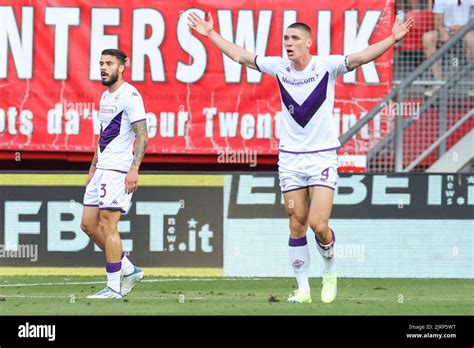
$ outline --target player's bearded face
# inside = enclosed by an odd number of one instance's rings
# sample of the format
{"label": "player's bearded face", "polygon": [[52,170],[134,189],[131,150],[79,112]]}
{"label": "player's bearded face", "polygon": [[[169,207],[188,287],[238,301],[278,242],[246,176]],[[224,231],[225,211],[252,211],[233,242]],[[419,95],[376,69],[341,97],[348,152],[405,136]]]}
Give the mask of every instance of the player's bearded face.
{"label": "player's bearded face", "polygon": [[119,78],[119,72],[121,65],[119,61],[116,57],[108,55],[104,55],[101,59],[100,64],[101,77],[101,81],[104,86],[111,86],[117,82]]}
{"label": "player's bearded face", "polygon": [[106,71],[102,70],[101,73],[101,81],[104,86],[110,86],[117,82],[119,74],[118,70],[118,66],[116,70],[115,68],[115,71],[110,71],[112,70]]}

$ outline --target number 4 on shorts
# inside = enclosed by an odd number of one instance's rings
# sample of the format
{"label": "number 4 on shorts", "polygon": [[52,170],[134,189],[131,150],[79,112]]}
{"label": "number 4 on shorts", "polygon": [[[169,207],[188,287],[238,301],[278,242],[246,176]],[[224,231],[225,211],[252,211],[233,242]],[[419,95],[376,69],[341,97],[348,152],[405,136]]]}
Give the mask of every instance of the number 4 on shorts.
{"label": "number 4 on shorts", "polygon": [[327,180],[329,176],[329,167],[325,169],[321,172],[321,175],[325,177],[325,180]]}

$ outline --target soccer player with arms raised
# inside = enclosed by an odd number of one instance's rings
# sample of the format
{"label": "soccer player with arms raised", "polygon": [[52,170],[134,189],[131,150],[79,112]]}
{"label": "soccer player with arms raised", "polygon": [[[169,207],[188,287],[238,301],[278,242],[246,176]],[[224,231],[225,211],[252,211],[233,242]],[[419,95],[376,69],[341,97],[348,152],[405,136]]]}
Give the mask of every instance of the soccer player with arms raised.
{"label": "soccer player with arms raised", "polygon": [[333,111],[335,88],[335,81],[338,76],[376,59],[391,48],[408,33],[413,23],[413,18],[402,24],[395,22],[390,36],[383,40],[370,46],[359,52],[347,55],[313,56],[309,52],[312,45],[311,29],[305,23],[294,23],[287,28],[284,37],[284,45],[288,58],[258,56],[222,38],[213,28],[213,19],[209,12],[207,21],[201,18],[195,13],[191,13],[188,18],[190,27],[206,37],[226,55],[237,62],[275,77],[278,83],[282,104],[282,114],[279,151],[279,172],[280,186],[284,196],[286,210],[289,216],[289,257],[299,286],[288,299],[288,303],[312,303],[309,282],[310,255],[307,243],[306,233],[308,226],[313,230],[318,248],[323,260],[323,284],[321,292],[321,300],[325,303],[330,303],[335,299],[337,292],[337,277],[335,266],[334,246],[336,239],[335,233],[329,226],[329,222],[338,175],[337,169],[338,165],[336,149],[341,146],[333,119]]}
{"label": "soccer player with arms raised", "polygon": [[148,138],[145,112],[142,98],[136,88],[124,81],[123,75],[126,65],[127,57],[125,53],[116,49],[107,49],[102,52],[100,63],[102,85],[107,87],[100,100],[99,120],[100,124],[100,136],[87,179],[81,227],[106,254],[107,287],[97,293],[87,297],[96,299],[115,298],[119,299],[128,294],[131,290],[144,276],[142,270],[132,264],[122,250],[122,243],[117,226],[122,214],[127,212],[130,206],[132,194],[138,189],[138,173],[140,165],[144,156]]}

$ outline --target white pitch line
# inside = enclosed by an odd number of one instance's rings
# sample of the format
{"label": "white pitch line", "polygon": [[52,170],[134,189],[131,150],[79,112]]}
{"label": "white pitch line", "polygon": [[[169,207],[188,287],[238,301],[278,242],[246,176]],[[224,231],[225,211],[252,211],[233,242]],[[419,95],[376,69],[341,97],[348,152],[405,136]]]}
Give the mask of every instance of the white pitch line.
{"label": "white pitch line", "polygon": [[[71,294],[59,296],[55,295],[1,295],[0,293],[0,298],[12,298],[35,299],[57,299],[68,300],[71,298]],[[337,301],[392,301],[392,299],[378,298],[349,298],[339,297]],[[136,297],[134,296],[129,299],[134,300],[174,300],[178,299],[178,296],[168,297]],[[435,301],[462,301],[467,299],[445,298],[431,298],[428,300]],[[211,300],[211,296],[207,297],[184,297],[185,301],[194,300]],[[94,299],[89,299],[84,295],[80,296],[73,294],[76,299],[92,300]],[[269,298],[266,296],[263,297],[257,296],[251,298],[258,299],[262,299],[260,300],[265,301]],[[215,298],[228,299],[225,295],[212,296]],[[415,300],[409,299],[404,299],[405,302],[412,302]],[[277,302],[285,303],[287,301],[281,300]],[[231,299],[235,299],[233,296]],[[127,297],[122,298],[126,299]]]}
{"label": "white pitch line", "polygon": [[[466,298],[426,298],[428,299],[421,298],[413,299],[409,298],[409,299],[406,298],[402,301],[407,302],[412,302],[433,301],[462,301],[469,300]],[[338,300],[360,301],[387,301],[391,302],[393,301],[397,301],[396,299],[392,298],[351,298],[337,297]]]}
{"label": "white pitch line", "polygon": [[[0,298],[24,298],[39,299],[43,298],[60,299],[70,299],[72,294],[67,294],[69,295],[64,295],[60,296],[56,295],[0,295]],[[130,299],[137,300],[173,300],[179,297],[136,297],[135,296]],[[388,299],[376,298],[364,298],[360,299],[356,298],[342,298],[338,300],[361,301],[359,300],[368,301],[384,301]],[[206,298],[202,297],[186,297],[185,295],[185,300],[205,300]],[[75,297],[75,299],[84,299],[91,300],[84,296],[80,296],[73,294]],[[259,299],[268,299],[265,295],[264,297],[252,297]],[[217,295],[221,298],[225,298],[226,296]]]}
{"label": "white pitch line", "polygon": [[[244,278],[240,279],[232,278],[157,278],[155,279],[145,279],[141,281],[146,283],[163,282],[181,282],[186,281],[199,282],[223,280],[227,281],[248,280],[261,280],[261,278]],[[107,282],[103,281],[99,281],[77,282],[60,282],[56,283],[52,282],[46,283],[30,283],[8,284],[0,284],[0,288],[5,287],[23,287],[46,286],[51,286],[60,285],[64,286],[73,285],[86,285],[103,284]]]}
{"label": "white pitch line", "polygon": [[[71,295],[58,296],[50,295],[0,295],[0,298],[12,298],[41,299],[45,298],[56,299],[65,299],[69,300]],[[130,300],[176,300],[178,297],[134,297]],[[201,297],[185,297],[185,301],[192,300],[204,300],[207,298]],[[95,300],[93,299],[89,299],[85,296],[76,296],[75,294],[75,299]],[[123,299],[127,299],[127,297],[123,297]]]}
{"label": "white pitch line", "polygon": [[59,283],[33,283],[29,284],[25,283],[15,284],[0,284],[0,287],[26,287],[43,286],[64,285],[83,285],[100,284],[104,284],[104,281],[98,281],[94,282],[79,282]]}

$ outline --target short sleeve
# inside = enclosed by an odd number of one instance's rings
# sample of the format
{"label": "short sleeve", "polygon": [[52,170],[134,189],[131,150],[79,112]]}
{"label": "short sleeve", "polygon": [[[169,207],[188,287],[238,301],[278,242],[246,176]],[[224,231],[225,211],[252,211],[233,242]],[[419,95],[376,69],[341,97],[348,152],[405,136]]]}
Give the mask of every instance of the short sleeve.
{"label": "short sleeve", "polygon": [[126,113],[131,124],[146,120],[146,115],[142,98],[140,94],[135,90],[133,90],[130,96],[127,104],[125,108]]}
{"label": "short sleeve", "polygon": [[331,55],[327,57],[326,56],[325,60],[329,70],[329,72],[335,76],[341,75],[346,73],[350,71],[348,65],[348,56],[340,55]]}
{"label": "short sleeve", "polygon": [[257,56],[259,55],[255,56],[254,62],[258,70],[261,72],[269,74],[275,77],[278,71],[278,70],[282,63],[284,61],[282,57],[270,56]]}

